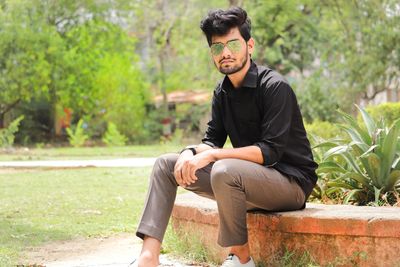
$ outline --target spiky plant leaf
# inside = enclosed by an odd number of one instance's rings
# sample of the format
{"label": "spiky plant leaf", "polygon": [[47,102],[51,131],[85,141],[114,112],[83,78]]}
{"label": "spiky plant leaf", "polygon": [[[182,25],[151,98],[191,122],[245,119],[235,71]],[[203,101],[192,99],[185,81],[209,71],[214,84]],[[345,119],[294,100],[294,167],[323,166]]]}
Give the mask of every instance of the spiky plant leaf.
{"label": "spiky plant leaf", "polygon": [[373,135],[376,130],[376,124],[370,115],[362,108],[361,108],[357,105],[355,105],[360,112],[362,116],[363,120],[364,123],[367,129],[370,136],[374,136]]}

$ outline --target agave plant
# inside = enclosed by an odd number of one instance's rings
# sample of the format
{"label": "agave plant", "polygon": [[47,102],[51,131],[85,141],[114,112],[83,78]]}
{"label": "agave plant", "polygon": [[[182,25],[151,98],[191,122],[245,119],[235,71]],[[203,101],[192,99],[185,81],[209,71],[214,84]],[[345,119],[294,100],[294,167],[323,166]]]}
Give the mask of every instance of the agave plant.
{"label": "agave plant", "polygon": [[364,109],[356,106],[362,115],[362,123],[358,123],[356,119],[346,113],[340,112],[343,119],[344,123],[338,126],[346,132],[346,138],[336,139],[322,142],[313,149],[326,149],[321,158],[317,173],[327,182],[319,185],[319,194],[324,193],[328,195],[341,192],[345,194],[344,203],[353,202],[360,204],[367,204],[372,202],[377,205],[382,201],[388,201],[388,195],[394,196],[399,191],[400,175],[400,144],[399,140],[400,130],[400,119],[396,120],[390,127],[386,126],[383,120],[376,122],[371,117]]}

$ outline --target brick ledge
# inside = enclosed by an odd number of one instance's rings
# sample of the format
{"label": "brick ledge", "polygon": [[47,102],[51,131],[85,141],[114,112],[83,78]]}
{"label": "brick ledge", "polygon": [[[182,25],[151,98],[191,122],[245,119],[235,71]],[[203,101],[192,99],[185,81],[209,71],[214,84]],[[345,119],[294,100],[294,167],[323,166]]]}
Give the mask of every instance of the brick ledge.
{"label": "brick ledge", "polygon": [[[345,205],[327,205],[308,203],[305,210],[288,212],[248,213],[247,219],[250,246],[256,259],[263,260],[280,251],[283,245],[290,249],[307,250],[321,264],[327,263],[338,258],[352,259],[352,263],[358,266],[357,261],[361,261],[360,266],[400,266],[400,257],[398,253],[400,249],[400,207],[365,207]],[[222,258],[225,252],[215,245],[219,221],[216,202],[196,195],[192,193],[185,193],[177,196],[172,216],[174,228],[189,233],[200,233],[204,239],[204,244],[212,250],[216,251],[217,257]],[[365,263],[360,259],[350,258],[360,252],[365,252],[368,259]]]}

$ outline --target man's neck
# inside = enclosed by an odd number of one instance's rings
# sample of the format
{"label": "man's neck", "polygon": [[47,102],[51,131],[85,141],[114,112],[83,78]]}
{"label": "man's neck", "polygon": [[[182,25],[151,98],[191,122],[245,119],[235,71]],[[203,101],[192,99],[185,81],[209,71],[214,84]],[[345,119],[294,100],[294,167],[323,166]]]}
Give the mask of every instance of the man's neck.
{"label": "man's neck", "polygon": [[244,67],[239,71],[232,74],[228,75],[228,77],[235,89],[236,88],[240,88],[247,73],[249,69],[251,64],[251,60],[249,59],[248,59]]}

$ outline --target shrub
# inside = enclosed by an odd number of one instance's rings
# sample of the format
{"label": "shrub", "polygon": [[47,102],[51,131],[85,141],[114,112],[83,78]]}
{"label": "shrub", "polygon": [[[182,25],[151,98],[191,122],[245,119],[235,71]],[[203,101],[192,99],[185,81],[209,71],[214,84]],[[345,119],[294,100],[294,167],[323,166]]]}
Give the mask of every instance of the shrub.
{"label": "shrub", "polygon": [[323,180],[328,181],[325,185],[330,194],[339,194],[343,196],[343,202],[347,203],[351,202],[364,205],[369,204],[378,205],[384,203],[394,204],[397,200],[399,190],[400,174],[400,145],[399,141],[400,131],[400,119],[396,120],[389,128],[384,121],[377,122],[363,109],[357,106],[363,119],[362,125],[349,115],[344,113],[340,113],[345,123],[338,126],[346,132],[346,138],[327,141],[320,144],[314,148],[321,148],[328,149],[323,155],[317,172]]}
{"label": "shrub", "polygon": [[305,127],[309,138],[312,143],[320,139],[330,139],[339,136],[341,132],[339,128],[334,124],[330,122],[326,121],[325,121],[316,120],[311,123],[305,123]]}
{"label": "shrub", "polygon": [[379,105],[373,106],[367,106],[366,110],[371,116],[374,120],[378,121],[383,119],[384,120],[385,120],[387,124],[392,124],[396,119],[400,118],[400,102],[395,102],[397,103],[384,103]]}
{"label": "shrub", "polygon": [[107,146],[123,146],[125,145],[127,141],[127,137],[122,134],[118,131],[117,127],[114,123],[110,122],[108,124],[107,130],[102,140]]}
{"label": "shrub", "polygon": [[297,87],[296,92],[297,97],[298,101],[304,120],[308,122],[313,122],[314,120],[327,121],[336,121],[337,117],[337,113],[336,111],[339,105],[337,98],[333,90],[326,86],[326,80],[323,76],[322,70],[314,72],[311,76],[299,82],[299,84],[293,86]]}
{"label": "shrub", "polygon": [[70,144],[75,147],[79,147],[83,146],[85,142],[89,137],[89,136],[84,133],[83,122],[83,121],[84,120],[80,119],[77,124],[74,130],[70,129],[72,128],[70,127],[66,129],[68,135],[68,139]]}
{"label": "shrub", "polygon": [[24,119],[24,116],[21,116],[19,117],[10,123],[10,124],[7,128],[1,129],[0,130],[0,147],[5,148],[10,147],[14,144],[15,134],[18,131],[20,122]]}

